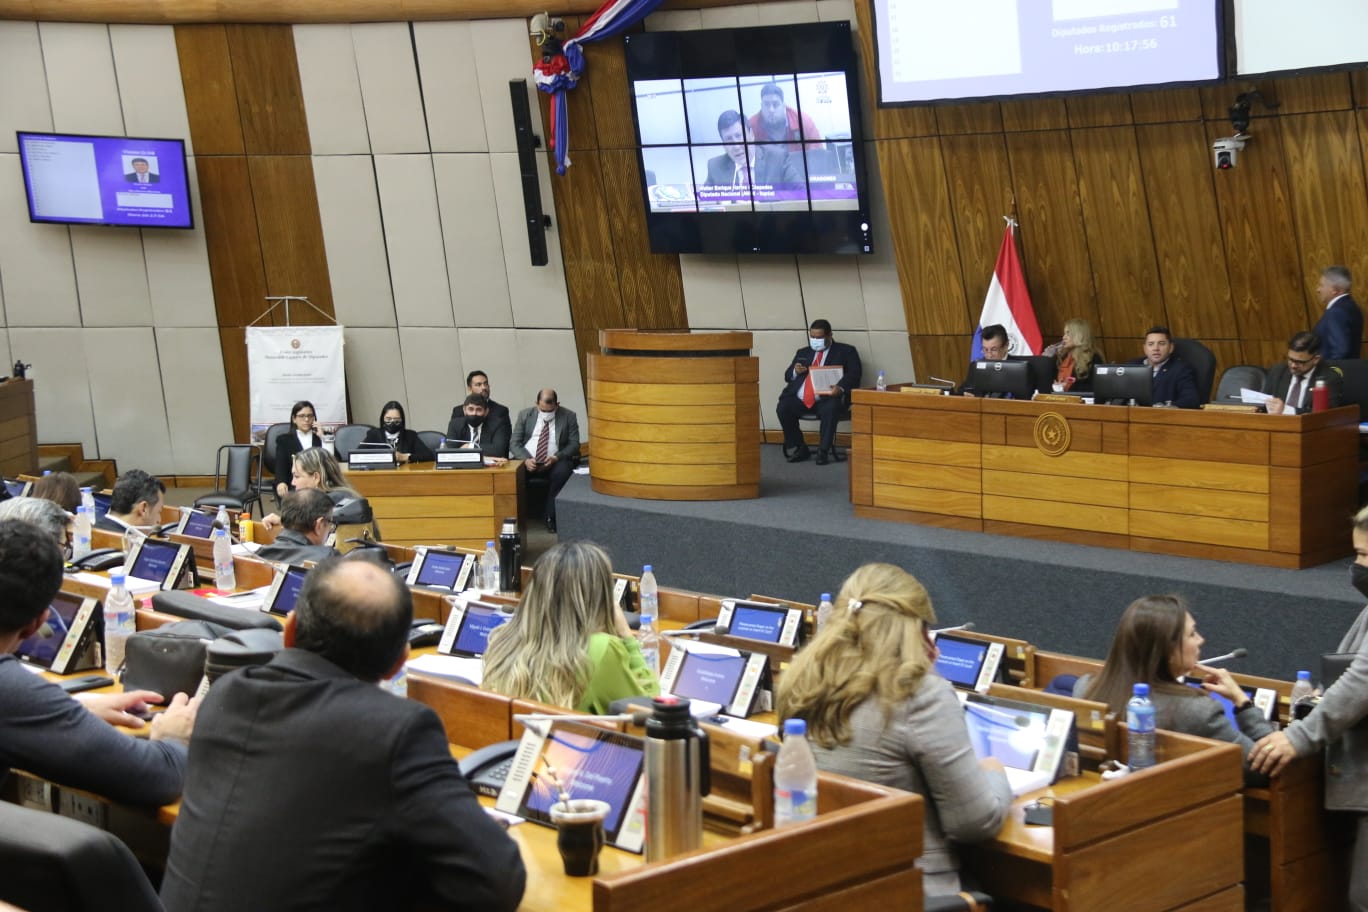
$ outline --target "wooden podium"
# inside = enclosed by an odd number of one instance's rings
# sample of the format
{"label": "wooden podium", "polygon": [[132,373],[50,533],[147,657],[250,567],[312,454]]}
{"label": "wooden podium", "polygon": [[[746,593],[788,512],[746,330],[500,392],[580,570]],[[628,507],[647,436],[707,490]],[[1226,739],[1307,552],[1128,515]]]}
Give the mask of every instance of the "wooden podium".
{"label": "wooden podium", "polygon": [[752,337],[750,332],[663,332],[628,330],[602,330],[599,335],[600,353],[587,356],[589,436],[592,441],[591,478],[593,491],[606,494],[661,500],[721,500],[753,498],[759,496],[759,398],[758,359],[750,354]]}
{"label": "wooden podium", "polygon": [[12,478],[20,474],[38,474],[34,392],[33,381],[24,379],[10,379],[0,383],[0,469],[4,476]]}

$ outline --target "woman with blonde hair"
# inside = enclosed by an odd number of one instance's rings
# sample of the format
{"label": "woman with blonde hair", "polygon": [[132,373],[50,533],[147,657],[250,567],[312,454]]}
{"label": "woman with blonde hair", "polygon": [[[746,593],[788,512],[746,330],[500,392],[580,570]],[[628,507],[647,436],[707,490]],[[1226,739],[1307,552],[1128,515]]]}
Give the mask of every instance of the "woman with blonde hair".
{"label": "woman with blonde hair", "polygon": [[954,893],[960,889],[957,858],[951,842],[980,842],[997,834],[1013,802],[1009,782],[998,760],[975,758],[959,701],[951,685],[933,671],[936,652],[928,629],[936,618],[926,589],[912,575],[891,564],[871,563],[858,568],[843,584],[830,619],[808,647],[799,652],[779,683],[778,708],[779,718],[803,718],[819,768],[915,792],[925,797],[924,888],[927,895]]}
{"label": "woman with blonde hair", "polygon": [[[328,494],[335,504],[339,506],[352,501],[361,502],[365,499],[348,484],[337,461],[325,448],[313,447],[300,452],[293,457],[292,474],[293,490],[304,490],[316,488]],[[262,525],[267,529],[273,529],[281,525],[279,513],[271,513],[262,518]],[[360,518],[354,521],[365,523],[371,522],[369,505],[359,511]]]}
{"label": "woman with blonde hair", "polygon": [[1061,340],[1046,348],[1043,354],[1056,357],[1056,384],[1061,385],[1065,391],[1078,392],[1090,392],[1092,388],[1093,366],[1102,361],[1102,353],[1095,348],[1090,325],[1085,319],[1073,318],[1065,323]]}
{"label": "woman with blonde hair", "polygon": [[660,689],[613,595],[613,579],[609,557],[599,546],[581,541],[556,544],[536,562],[529,586],[512,618],[489,635],[481,687],[516,698],[530,699],[593,714],[605,714],[613,701],[626,697],[657,695]]}

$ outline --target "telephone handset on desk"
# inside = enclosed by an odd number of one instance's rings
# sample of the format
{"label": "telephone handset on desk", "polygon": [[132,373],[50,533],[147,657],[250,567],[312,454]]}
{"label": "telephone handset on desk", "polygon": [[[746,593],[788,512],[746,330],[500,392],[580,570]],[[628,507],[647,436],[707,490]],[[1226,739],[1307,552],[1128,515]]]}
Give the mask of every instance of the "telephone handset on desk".
{"label": "telephone handset on desk", "polygon": [[118,548],[103,548],[94,550],[71,562],[72,569],[81,570],[99,571],[112,569],[123,564],[125,560],[125,554]]}
{"label": "telephone handset on desk", "polygon": [[521,741],[516,739],[487,745],[474,751],[459,761],[458,765],[461,772],[477,794],[495,798],[499,796],[510,770]]}

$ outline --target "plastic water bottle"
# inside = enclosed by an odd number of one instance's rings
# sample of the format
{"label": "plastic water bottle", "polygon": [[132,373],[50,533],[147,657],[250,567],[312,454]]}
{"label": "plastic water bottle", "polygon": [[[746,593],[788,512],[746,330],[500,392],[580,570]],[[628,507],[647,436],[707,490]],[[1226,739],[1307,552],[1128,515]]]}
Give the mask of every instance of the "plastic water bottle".
{"label": "plastic water bottle", "polygon": [[1307,670],[1300,670],[1297,674],[1297,679],[1292,688],[1289,697],[1289,719],[1297,719],[1302,718],[1309,713],[1314,696],[1314,687],[1311,680],[1311,673]]}
{"label": "plastic water bottle", "polygon": [[646,614],[644,609],[640,615],[637,635],[640,649],[645,663],[658,680],[660,673],[660,651],[661,639],[654,626],[654,616]]}
{"label": "plastic water bottle", "polygon": [[124,661],[126,641],[135,630],[134,607],[133,601],[126,588],[124,574],[117,571],[111,574],[111,588],[105,600],[103,609],[104,623],[104,650],[105,668],[110,677],[116,677]]}
{"label": "plastic water bottle", "polygon": [[813,819],[817,812],[817,770],[816,763],[806,736],[806,722],[801,719],[787,719],[784,723],[784,737],[776,759],[773,776],[774,788],[774,812],[775,826],[779,827]]}
{"label": "plastic water bottle", "polygon": [[80,488],[80,504],[85,506],[87,510],[93,518],[96,514],[96,508],[92,486],[84,486]]}
{"label": "plastic water bottle", "polygon": [[74,523],[73,544],[72,558],[78,559],[88,554],[91,550],[92,514],[85,505],[78,505]]}
{"label": "plastic water bottle", "polygon": [[1133,687],[1133,697],[1127,703],[1128,751],[1129,765],[1132,770],[1139,770],[1155,765],[1155,708],[1149,697],[1151,687],[1146,683],[1136,683]]}
{"label": "plastic water bottle", "polygon": [[658,586],[653,570],[652,565],[645,565],[639,583],[639,604],[640,614],[654,618],[658,616],[658,607],[659,603]]}
{"label": "plastic water bottle", "polygon": [[492,592],[498,590],[500,580],[499,573],[500,563],[494,540],[487,541],[485,552],[480,563],[482,581],[481,588]]}
{"label": "plastic water bottle", "polygon": [[887,384],[885,372],[881,370],[878,373],[876,381],[876,390],[881,391],[887,391]]}
{"label": "plastic water bottle", "polygon": [[231,520],[225,506],[220,506],[215,519],[215,522],[217,526],[226,530],[231,530]]}
{"label": "plastic water bottle", "polygon": [[232,591],[236,590],[236,581],[232,547],[226,528],[216,528],[213,533],[213,542],[212,549],[215,574],[215,587],[221,590]]}
{"label": "plastic water bottle", "polygon": [[816,630],[819,632],[825,627],[834,609],[830,593],[822,593],[819,602],[816,614]]}

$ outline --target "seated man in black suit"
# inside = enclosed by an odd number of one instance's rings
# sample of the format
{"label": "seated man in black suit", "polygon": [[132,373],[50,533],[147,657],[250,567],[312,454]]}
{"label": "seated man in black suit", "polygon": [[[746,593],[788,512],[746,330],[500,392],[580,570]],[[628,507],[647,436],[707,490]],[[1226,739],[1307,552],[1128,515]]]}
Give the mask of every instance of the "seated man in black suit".
{"label": "seated man in black suit", "polygon": [[256,554],[259,559],[299,565],[307,561],[319,562],[337,554],[336,549],[324,543],[335,527],[332,517],[335,505],[328,493],[316,488],[293,491],[282,499],[278,520],[283,528],[272,543],[261,547]]}
{"label": "seated man in black suit", "polygon": [[[1007,361],[1011,345],[1009,335],[1003,324],[992,324],[983,328],[981,335],[982,361]],[[963,395],[970,397],[981,395],[987,398],[1010,398],[1010,394],[994,392],[976,393],[973,388],[975,361],[971,361],[965,380],[961,388]]]}
{"label": "seated man in black suit", "polygon": [[578,464],[580,453],[580,438],[577,417],[573,411],[559,406],[555,389],[546,388],[539,392],[536,407],[522,410],[514,426],[509,457],[524,461],[528,476],[546,476],[549,486],[546,504],[545,520],[548,531],[557,532],[556,499]]}
{"label": "seated man in black suit", "polygon": [[1152,372],[1152,404],[1158,406],[1164,405],[1187,409],[1196,409],[1200,407],[1200,399],[1195,373],[1191,365],[1175,355],[1170,330],[1165,326],[1153,326],[1147,332],[1144,344],[1145,356],[1131,363],[1148,365]]}
{"label": "seated man in black suit", "polygon": [[502,465],[507,461],[504,456],[509,450],[511,429],[503,424],[491,424],[488,413],[488,400],[482,394],[470,393],[463,404],[460,420],[453,418],[447,432],[446,447],[479,448],[492,465]]}
{"label": "seated man in black suit", "polygon": [[1312,410],[1312,390],[1319,382],[1324,382],[1328,390],[1329,408],[1336,408],[1342,403],[1343,380],[1339,373],[1324,363],[1321,358],[1321,339],[1313,332],[1302,331],[1296,334],[1289,340],[1286,361],[1270,368],[1262,391],[1274,397],[1266,403],[1267,414],[1305,414]]}
{"label": "seated man in black suit", "polygon": [[[811,322],[808,345],[796,352],[784,376],[785,386],[780,395],[776,410],[784,436],[784,444],[790,451],[789,462],[804,461],[812,455],[804,440],[799,424],[800,417],[808,412],[814,413],[820,421],[820,442],[816,461],[818,465],[826,465],[829,459],[844,460],[844,455],[835,450],[836,427],[841,415],[849,406],[849,391],[859,387],[862,371],[859,353],[853,346],[833,341],[831,325],[825,318]],[[838,383],[825,395],[818,395],[809,375],[809,367],[843,367],[843,373]]]}
{"label": "seated man in black suit", "polygon": [[120,476],[112,488],[109,511],[94,524],[94,528],[123,534],[130,527],[147,535],[160,527],[165,488],[164,483],[142,470],[132,469]]}
{"label": "seated man in black suit", "polygon": [[450,754],[447,735],[433,710],[416,701],[398,698],[376,686],[405,662],[413,607],[408,589],[371,561],[329,561],[309,572],[292,615],[285,622],[285,647],[267,664],[243,669],[216,681],[206,698],[191,746],[185,793],[173,834],[160,898],[169,912],[225,912],[249,909],[406,910],[414,907],[496,911],[516,909],[525,888],[525,872],[518,847],[481,807]]}
{"label": "seated man in black suit", "polygon": [[[489,378],[482,370],[472,370],[466,375],[467,397],[473,393],[485,397],[487,404],[483,435],[489,442],[489,446],[482,446],[483,455],[504,458],[509,457],[508,446],[511,440],[511,418],[509,409],[491,398]],[[446,435],[447,439],[457,439],[463,425],[464,404],[453,408],[451,417]],[[499,440],[505,445],[502,450],[496,449]]]}

